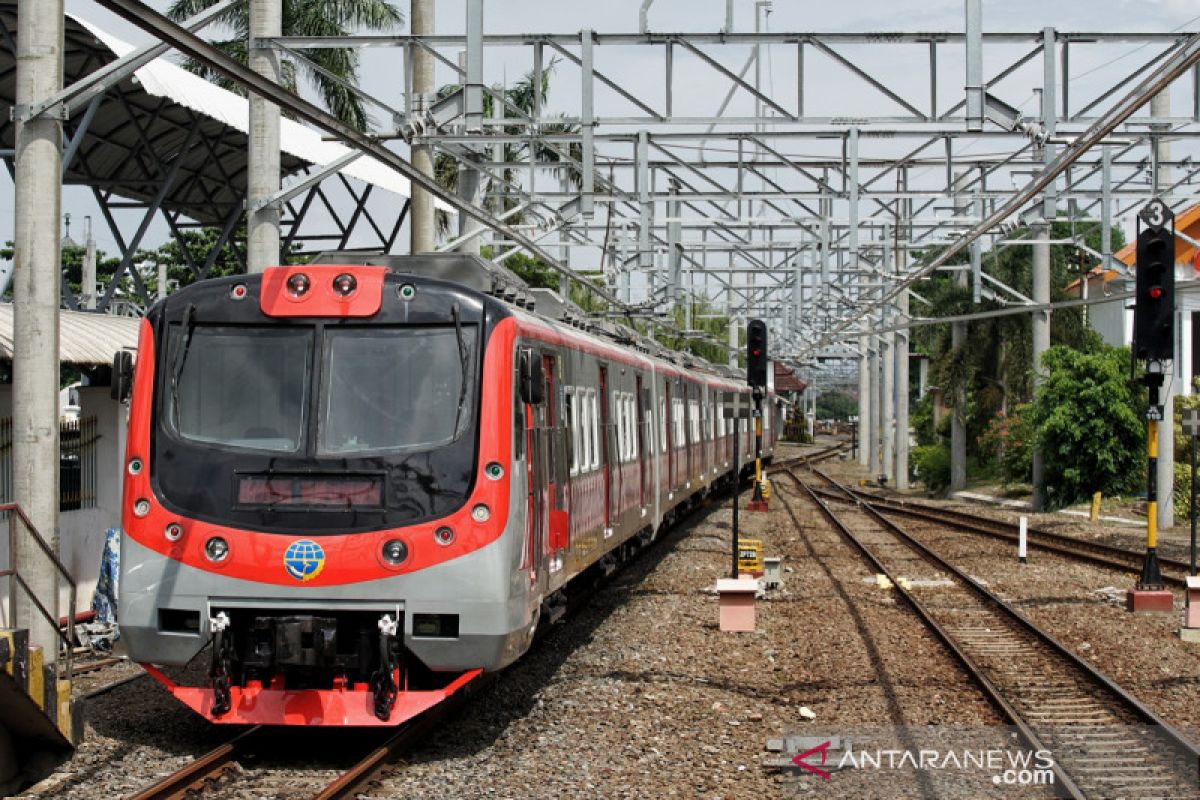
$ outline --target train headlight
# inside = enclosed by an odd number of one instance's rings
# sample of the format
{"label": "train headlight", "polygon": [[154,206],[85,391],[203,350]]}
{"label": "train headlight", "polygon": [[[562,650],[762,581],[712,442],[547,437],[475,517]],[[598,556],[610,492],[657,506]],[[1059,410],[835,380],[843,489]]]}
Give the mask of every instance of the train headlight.
{"label": "train headlight", "polygon": [[482,523],[487,522],[490,517],[490,508],[485,504],[479,504],[473,507],[471,514],[475,522]]}
{"label": "train headlight", "polygon": [[169,523],[164,530],[164,535],[167,540],[172,542],[176,542],[183,536],[183,527],[178,523]]}
{"label": "train headlight", "polygon": [[435,531],[434,536],[436,542],[441,545],[446,546],[450,545],[454,540],[455,536],[454,531],[448,527],[440,527]]}
{"label": "train headlight", "polygon": [[147,516],[151,509],[151,503],[145,498],[136,500],[133,506],[133,513],[139,518]]}
{"label": "train headlight", "polygon": [[408,547],[401,539],[392,539],[385,542],[381,550],[381,556],[385,563],[392,566],[396,566],[404,562],[408,556]]}
{"label": "train headlight", "polygon": [[485,473],[488,478],[493,480],[497,480],[503,477],[504,473],[503,467],[499,463],[493,462],[487,465],[485,469]]}
{"label": "train headlight", "polygon": [[356,291],[357,285],[357,279],[351,274],[347,273],[343,273],[334,278],[332,285],[334,292],[343,298],[348,297]]}
{"label": "train headlight", "polygon": [[218,536],[210,538],[205,544],[204,550],[207,558],[214,563],[220,563],[227,559],[229,552],[229,546],[226,540]]}
{"label": "train headlight", "polygon": [[301,297],[307,293],[310,287],[310,279],[305,273],[295,273],[288,278],[287,283],[287,290],[291,296],[297,298]]}

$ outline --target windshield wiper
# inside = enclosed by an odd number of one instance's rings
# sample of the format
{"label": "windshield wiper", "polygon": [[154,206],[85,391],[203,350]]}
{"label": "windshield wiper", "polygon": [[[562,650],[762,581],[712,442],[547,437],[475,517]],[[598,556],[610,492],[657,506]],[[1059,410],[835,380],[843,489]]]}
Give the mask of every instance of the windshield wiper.
{"label": "windshield wiper", "polygon": [[453,431],[457,434],[467,391],[468,367],[469,356],[461,324],[459,306],[456,301],[452,306],[451,311],[455,327],[461,367],[461,383]]}
{"label": "windshield wiper", "polygon": [[194,321],[195,305],[190,303],[185,308],[182,321],[183,333],[183,340],[180,348],[177,352],[173,363],[170,387],[172,402],[172,422],[177,432],[179,429],[179,391],[178,387],[179,381],[190,345],[195,326]]}

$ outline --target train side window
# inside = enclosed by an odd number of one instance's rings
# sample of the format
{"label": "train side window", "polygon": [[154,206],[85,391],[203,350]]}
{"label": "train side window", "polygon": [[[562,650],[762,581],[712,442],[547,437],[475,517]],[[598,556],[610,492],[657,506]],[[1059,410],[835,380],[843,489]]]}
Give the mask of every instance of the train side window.
{"label": "train side window", "polygon": [[666,398],[659,397],[659,452],[667,452],[667,405]]}
{"label": "train side window", "polygon": [[632,395],[626,395],[627,414],[629,427],[629,440],[628,445],[629,457],[631,461],[637,458],[637,438],[638,440],[636,425],[636,398]]}
{"label": "train side window", "polygon": [[629,447],[629,422],[627,396],[623,393],[616,393],[614,404],[618,414],[618,451],[620,463],[626,463],[630,460]]}
{"label": "train side window", "polygon": [[565,425],[567,432],[566,438],[568,447],[569,474],[573,476],[578,473],[578,445],[577,436],[578,424],[576,418],[578,413],[576,408],[574,387],[564,387],[564,403]]}
{"label": "train side window", "polygon": [[599,412],[598,400],[595,389],[589,389],[588,394],[590,433],[589,441],[590,457],[589,463],[591,468],[595,469],[599,467],[600,457],[599,423]]}

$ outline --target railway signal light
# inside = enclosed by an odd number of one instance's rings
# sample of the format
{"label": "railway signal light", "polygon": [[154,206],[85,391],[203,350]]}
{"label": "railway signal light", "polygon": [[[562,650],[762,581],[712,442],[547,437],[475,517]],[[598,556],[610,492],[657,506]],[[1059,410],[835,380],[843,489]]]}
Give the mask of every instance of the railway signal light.
{"label": "railway signal light", "polygon": [[766,388],[767,384],[767,329],[765,323],[760,320],[751,320],[747,328],[747,380],[749,385]]}
{"label": "railway signal light", "polygon": [[1166,217],[1160,214],[1155,220],[1160,223],[1140,226],[1136,248],[1136,284],[1134,314],[1134,336],[1135,354],[1139,359],[1154,360],[1170,360],[1174,354],[1174,235]]}

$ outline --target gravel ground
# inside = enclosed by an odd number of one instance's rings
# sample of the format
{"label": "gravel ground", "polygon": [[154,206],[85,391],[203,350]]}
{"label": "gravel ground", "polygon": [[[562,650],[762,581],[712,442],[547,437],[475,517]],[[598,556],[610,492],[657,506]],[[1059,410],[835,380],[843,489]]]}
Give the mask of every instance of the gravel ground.
{"label": "gravel ground", "polygon": [[[784,556],[785,585],[759,602],[756,633],[720,633],[716,596],[705,590],[728,570],[731,514],[727,502],[704,509],[621,572],[580,611],[558,627],[372,788],[368,796],[397,798],[750,797],[1040,797],[1038,790],[994,794],[988,775],[959,771],[845,769],[834,772],[828,785],[818,776],[766,768],[766,740],[788,736],[847,737],[861,750],[896,747],[1003,748],[1009,735],[980,692],[910,611],[877,586],[865,563],[780,479],[768,514],[740,513],[742,536],[763,539],[765,554]],[[203,722],[147,678],[100,696],[89,704],[87,738],[75,758],[28,796],[82,798],[127,795],[230,737],[232,731]],[[237,796],[305,796],[304,779],[327,775],[332,754],[355,749],[346,733],[309,731],[288,738],[286,768],[303,772],[290,792],[278,760],[256,765],[264,778]],[[1111,608],[1086,592],[1117,579],[1083,581],[1058,619],[1094,647],[1097,659],[1128,659],[1131,671],[1148,662],[1155,652],[1131,654],[1094,631]],[[1003,584],[1004,572],[984,576],[1041,611],[1036,599],[1063,597],[1071,590],[1052,576],[1028,594]],[[1195,685],[1175,682],[1176,688],[1195,709]],[[97,673],[107,681],[132,669],[124,665]],[[1172,675],[1196,675],[1195,654],[1188,673],[1171,661]],[[1040,556],[1025,572],[1051,569]],[[797,513],[799,530],[785,511],[785,503]],[[1138,619],[1138,625],[1157,626],[1162,620]]]}
{"label": "gravel ground", "polygon": [[[728,507],[712,509],[672,535],[624,572],[572,621],[551,636],[381,783],[371,797],[517,798],[620,797],[793,797],[826,791],[819,778],[764,769],[766,739],[798,734],[826,738],[831,731],[871,736],[874,745],[913,743],[913,731],[950,730],[931,726],[972,726],[955,741],[1002,743],[1004,732],[991,708],[915,618],[874,585],[861,561],[793,499],[805,530],[798,533],[776,497],[768,514],[741,513],[741,535],[763,539],[766,553],[782,555],[789,569],[784,587],[759,604],[757,632],[723,635],[717,628],[717,598],[704,591],[728,569],[731,513]],[[987,796],[976,775],[955,791],[934,791],[929,778],[910,771],[893,773],[847,770],[833,776],[838,797]]]}
{"label": "gravel ground", "polygon": [[[1200,645],[1179,640],[1183,609],[1183,594],[1176,592],[1175,612],[1169,615],[1134,615],[1124,610],[1124,592],[1138,580],[1134,574],[1078,562],[1031,548],[1028,565],[1019,565],[1009,544],[967,533],[930,534],[928,526],[900,518],[897,522],[971,574],[987,581],[990,587],[1149,706],[1170,723],[1189,734],[1194,742],[1200,742]],[[1055,514],[1031,514],[1031,525],[1065,534],[1137,548],[1144,547],[1144,531]],[[1184,543],[1191,533],[1186,526],[1176,526],[1163,533],[1166,552],[1185,558]],[[1015,521],[1019,514],[954,501],[945,505]],[[856,466],[842,464],[834,473],[844,479],[862,477]]]}

